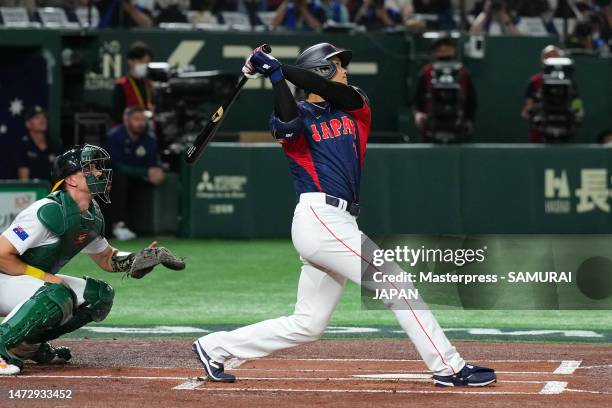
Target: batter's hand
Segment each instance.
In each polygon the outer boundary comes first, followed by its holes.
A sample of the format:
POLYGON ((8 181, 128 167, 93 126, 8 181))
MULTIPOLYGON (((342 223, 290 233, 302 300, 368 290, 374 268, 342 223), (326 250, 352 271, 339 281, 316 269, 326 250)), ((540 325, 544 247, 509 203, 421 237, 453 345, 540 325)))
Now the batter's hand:
POLYGON ((263 77, 263 75, 257 72, 251 62, 251 55, 248 56, 246 60, 244 65, 242 69, 243 74, 248 78, 251 79, 257 79, 263 77))
POLYGON ((274 83, 281 81, 284 77, 282 70, 282 64, 273 56, 264 52, 262 45, 254 50, 250 58, 250 61, 255 71, 270 79, 274 83))

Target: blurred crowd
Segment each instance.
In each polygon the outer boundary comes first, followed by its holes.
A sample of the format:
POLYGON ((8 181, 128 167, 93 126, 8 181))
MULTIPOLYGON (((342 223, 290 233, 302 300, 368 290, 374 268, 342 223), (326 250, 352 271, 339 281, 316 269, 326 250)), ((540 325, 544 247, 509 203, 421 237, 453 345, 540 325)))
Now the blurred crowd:
POLYGON ((61 7, 70 14, 76 9, 91 6, 96 10, 98 16, 97 27, 142 27, 147 28, 169 23, 198 24, 225 24, 228 12, 243 14, 249 26, 266 26, 272 29, 298 30, 317 30, 324 27, 363 26, 370 30, 400 28, 416 31, 433 30, 465 30, 473 34, 514 35, 529 34, 523 20, 540 21, 544 29, 551 34, 567 33, 568 40, 572 48, 597 49, 609 48, 612 37, 612 0, 376 0, 0 0, 0 7, 25 6, 33 16, 38 7, 61 7), (558 23, 563 18, 571 19, 571 24, 568 28, 558 23))

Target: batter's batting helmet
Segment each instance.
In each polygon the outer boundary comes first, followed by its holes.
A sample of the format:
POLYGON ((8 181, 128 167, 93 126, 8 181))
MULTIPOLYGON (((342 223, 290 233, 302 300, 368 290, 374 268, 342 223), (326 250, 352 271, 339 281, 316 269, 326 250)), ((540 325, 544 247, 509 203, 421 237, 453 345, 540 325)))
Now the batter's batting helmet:
POLYGON ((329 79, 333 78, 337 70, 335 65, 329 60, 333 57, 337 57, 340 59, 342 67, 347 67, 352 58, 352 51, 350 50, 340 49, 329 43, 320 43, 312 46, 301 52, 297 58, 295 65, 301 68, 309 70, 329 79))

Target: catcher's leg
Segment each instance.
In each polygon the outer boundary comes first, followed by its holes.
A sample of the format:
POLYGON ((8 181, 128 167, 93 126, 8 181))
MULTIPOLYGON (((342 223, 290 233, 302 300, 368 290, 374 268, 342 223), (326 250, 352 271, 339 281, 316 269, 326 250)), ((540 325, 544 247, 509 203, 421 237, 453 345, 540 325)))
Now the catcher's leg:
POLYGON ((111 310, 114 298, 114 290, 110 285, 102 281, 88 277, 84 277, 85 283, 83 294, 84 303, 79 306, 72 314, 72 317, 61 325, 34 335, 28 336, 27 341, 30 343, 43 343, 57 338, 63 335, 74 331, 93 321, 98 322, 104 320, 111 310))
MULTIPOLYGON (((25 341, 9 350, 10 353, 23 360, 29 360, 43 364, 48 364, 53 362, 62 363, 68 362, 72 357, 69 347, 53 346, 48 343, 32 343, 25 341)), ((83 297, 86 281, 82 279, 70 276, 58 274, 57 276, 61 278, 73 291, 76 295, 77 301, 77 305, 82 305, 85 301, 83 297)), ((17 279, 13 278, 10 293, 12 295, 14 291, 19 292, 23 292, 23 288, 24 282, 18 285, 17 279)), ((38 285, 41 286, 43 282, 38 285)))
POLYGON ((63 285, 58 284, 46 283, 35 292, 33 296, 14 309, 0 326, 0 355, 6 363, 19 367, 23 366, 22 361, 7 351, 23 342, 26 338, 38 335, 46 330, 53 328, 70 319, 76 303, 76 296, 71 289, 63 285))

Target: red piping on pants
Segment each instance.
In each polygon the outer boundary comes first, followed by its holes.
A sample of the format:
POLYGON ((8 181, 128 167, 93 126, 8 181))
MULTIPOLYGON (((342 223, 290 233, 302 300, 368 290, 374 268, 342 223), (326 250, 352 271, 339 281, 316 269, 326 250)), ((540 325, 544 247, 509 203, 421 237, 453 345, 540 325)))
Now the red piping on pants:
MULTIPOLYGON (((455 370, 447 363, 439 350, 431 338, 418 318, 414 310, 406 299, 403 299, 409 308, 413 316, 421 329, 439 356, 443 364, 451 370, 453 374, 456 374, 455 370)), ((312 207, 310 207, 311 211, 317 219, 332 236, 346 248, 351 252, 373 267, 376 271, 381 272, 380 270, 376 268, 373 264, 347 245, 344 241, 337 237, 333 232, 322 220, 317 214, 312 207)), ((395 289, 399 289, 392 283, 391 284, 395 289)))

